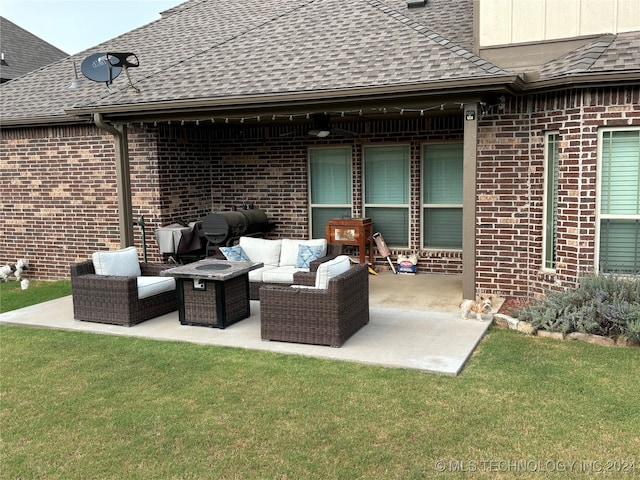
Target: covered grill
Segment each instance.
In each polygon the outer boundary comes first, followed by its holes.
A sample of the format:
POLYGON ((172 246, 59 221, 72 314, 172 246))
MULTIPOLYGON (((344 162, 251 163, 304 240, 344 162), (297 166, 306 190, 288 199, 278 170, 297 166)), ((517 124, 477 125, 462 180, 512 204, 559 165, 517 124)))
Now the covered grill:
POLYGON ((209 213, 202 221, 201 233, 207 240, 206 254, 210 256, 210 251, 215 251, 216 247, 229 245, 236 239, 241 236, 263 236, 274 228, 275 224, 269 222, 265 212, 250 205, 249 205, 240 210, 234 209, 230 211, 217 213, 209 213))

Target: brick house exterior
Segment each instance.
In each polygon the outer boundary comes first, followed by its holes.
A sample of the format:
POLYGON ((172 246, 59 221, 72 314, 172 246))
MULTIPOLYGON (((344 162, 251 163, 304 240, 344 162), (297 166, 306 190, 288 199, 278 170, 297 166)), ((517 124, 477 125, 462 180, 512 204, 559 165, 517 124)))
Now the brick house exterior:
MULTIPOLYGON (((140 82, 142 96, 154 94, 167 109, 150 111, 153 97, 139 99, 121 79, 120 95, 91 92, 76 103, 64 101, 62 88, 58 105, 43 104, 44 115, 19 97, 39 79, 30 76, 2 85, 3 119, 0 142, 2 212, 0 265, 28 257, 31 278, 66 279, 70 263, 88 258, 93 251, 123 246, 122 209, 118 195, 124 189, 116 169, 122 159, 114 135, 91 120, 96 111, 125 134, 131 197, 131 218, 145 217, 150 262, 161 259, 152 231, 168 223, 196 221, 211 211, 226 211, 237 205, 254 204, 278 224, 272 237, 310 237, 309 149, 342 146, 351 148, 352 215, 364 216, 364 148, 375 145, 408 145, 409 155, 408 246, 392 247, 392 254, 418 252, 418 273, 459 274, 468 279, 464 294, 494 293, 509 296, 535 296, 548 288, 573 287, 581 274, 597 270, 598 194, 598 131, 604 127, 640 128, 640 70, 637 59, 630 59, 620 68, 593 73, 593 59, 583 73, 590 77, 582 82, 562 80, 568 71, 560 69, 574 54, 579 60, 605 41, 589 39, 525 74, 515 74, 465 52, 472 66, 444 67, 434 91, 420 95, 406 88, 401 77, 397 92, 373 94, 364 99, 314 98, 313 84, 303 102, 255 98, 249 87, 250 103, 233 107, 203 106, 173 108, 175 91, 170 84, 162 94, 162 71, 153 84, 140 82), (465 142, 465 161, 474 163, 473 182, 465 181, 465 247, 436 249, 423 247, 422 148, 434 142, 465 142), (557 233, 554 270, 543 268, 546 133, 558 132, 557 233), (305 113, 321 111, 358 112, 333 121, 334 125, 354 132, 354 137, 315 138, 294 133, 308 125, 305 113), (474 69, 492 72, 485 81, 474 69), (597 75, 617 73, 613 81, 597 75), (472 124, 475 140, 468 134, 472 124)), ((432 0, 425 5, 425 16, 442 22, 441 34, 479 55, 483 50, 459 24, 447 18, 456 12, 478 25, 479 4, 470 0, 450 2, 432 0)), ((381 24, 400 21, 416 31, 424 24, 432 32, 438 29, 401 0, 356 2, 385 13, 381 24)), ((165 14, 156 28, 206 7, 202 0, 193 0, 165 14)), ((640 32, 608 39, 614 56, 626 58, 616 40, 630 50, 640 45, 640 32)), ((133 227, 133 244, 142 247, 141 229, 133 227)), ((143 29, 130 33, 130 44, 143 37, 143 29)), ((69 61, 50 67, 57 76, 69 61)), ((124 47, 120 45, 98 47, 97 52, 124 47)), ((377 256, 376 265, 385 269, 386 260, 377 256)), ((272 5, 285 9, 288 2, 272 1, 272 5)), ((353 18, 360 18, 359 6, 353 6, 353 18)), ((318 7, 302 0, 300 7, 318 7)), ((449 43, 435 37, 440 47, 449 43)))

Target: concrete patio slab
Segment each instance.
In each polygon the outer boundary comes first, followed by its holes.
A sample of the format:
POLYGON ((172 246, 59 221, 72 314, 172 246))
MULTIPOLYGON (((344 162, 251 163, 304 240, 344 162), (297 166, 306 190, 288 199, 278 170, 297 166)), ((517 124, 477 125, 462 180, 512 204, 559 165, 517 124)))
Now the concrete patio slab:
POLYGON ((260 350, 399 368, 415 369, 444 374, 457 375, 461 370, 490 325, 491 321, 461 320, 458 309, 450 304, 447 311, 429 311, 398 308, 385 308, 374 306, 370 307, 370 322, 346 342, 341 348, 265 341, 260 338, 260 306, 258 301, 251 301, 251 316, 222 330, 212 328, 180 325, 177 312, 165 315, 132 327, 125 327, 77 321, 73 317, 72 296, 63 298, 0 314, 0 324, 59 329, 172 341, 177 341, 260 350))

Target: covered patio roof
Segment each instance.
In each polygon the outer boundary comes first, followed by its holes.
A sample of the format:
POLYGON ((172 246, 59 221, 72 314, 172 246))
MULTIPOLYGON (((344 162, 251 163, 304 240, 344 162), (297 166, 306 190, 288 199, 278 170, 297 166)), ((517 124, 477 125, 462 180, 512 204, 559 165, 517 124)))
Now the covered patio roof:
POLYGON ((471 0, 431 0, 425 8, 408 9, 404 0, 278 0, 238 2, 191 0, 163 13, 161 19, 32 73, 3 86, 2 122, 5 127, 32 124, 90 121, 96 112, 116 122, 190 118, 194 120, 213 116, 308 113, 311 109, 357 110, 373 100, 381 111, 414 99, 425 109, 425 96, 432 96, 435 103, 444 103, 443 98, 450 95, 500 90, 519 81, 518 77, 478 57, 471 52, 473 7, 471 0), (76 89, 67 88, 86 57, 99 52, 132 52, 139 60, 139 65, 116 78, 109 87, 84 79, 76 89))
POLYGON ((422 113, 443 104, 449 110, 466 102, 491 102, 499 94, 515 94, 562 85, 617 84, 640 80, 640 66, 636 53, 640 43, 640 32, 603 36, 543 66, 539 72, 508 71, 476 55, 473 38, 474 11, 473 0, 431 0, 419 8, 409 8, 406 0, 253 0, 238 2, 219 0, 190 0, 162 13, 161 19, 2 85, 2 110, 0 114, 3 128, 42 124, 91 122, 96 112, 112 123, 182 120, 198 122, 214 119, 261 117, 261 121, 330 110, 338 112, 367 110, 366 114, 398 114, 404 109, 422 113), (139 59, 139 66, 122 73, 108 86, 85 79, 79 72, 82 61, 95 53, 131 52, 139 59), (82 80, 77 88, 68 89, 77 72, 82 80))

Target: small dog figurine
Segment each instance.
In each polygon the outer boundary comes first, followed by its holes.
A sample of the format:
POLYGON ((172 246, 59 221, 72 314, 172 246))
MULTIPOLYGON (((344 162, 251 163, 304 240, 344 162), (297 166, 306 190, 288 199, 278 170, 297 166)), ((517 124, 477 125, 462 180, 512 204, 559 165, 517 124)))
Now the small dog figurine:
POLYGON ((15 268, 14 275, 17 281, 21 281, 22 279, 22 271, 28 267, 28 261, 25 259, 18 259, 15 265, 15 268))
POLYGON ((6 265, 4 266, 0 266, 0 281, 8 281, 8 277, 12 274, 13 271, 10 265, 6 265))
POLYGON ((9 281, 9 277, 13 274, 18 282, 22 280, 22 271, 28 267, 28 261, 25 259, 18 259, 15 265, 10 265, 0 266, 0 281, 9 281))
POLYGON ((467 319, 469 313, 474 312, 477 320, 482 322, 482 314, 490 312, 492 306, 491 297, 481 297, 480 303, 473 300, 464 299, 460 304, 461 312, 461 319, 467 319))

